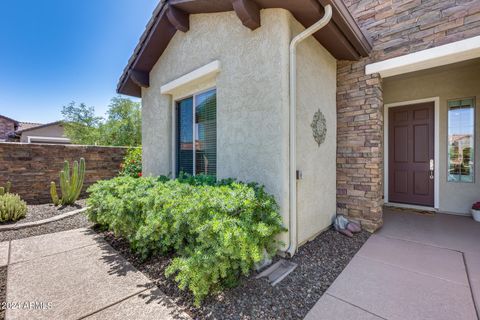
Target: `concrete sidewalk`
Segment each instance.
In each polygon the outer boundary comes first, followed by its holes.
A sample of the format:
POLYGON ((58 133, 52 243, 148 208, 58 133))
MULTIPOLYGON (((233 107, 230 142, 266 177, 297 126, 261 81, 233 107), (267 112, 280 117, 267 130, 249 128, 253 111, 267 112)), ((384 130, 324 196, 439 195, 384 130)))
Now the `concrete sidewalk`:
POLYGON ((477 320, 480 307, 480 224, 475 222, 470 218, 439 214, 433 215, 425 215, 385 210, 384 217, 384 227, 369 239, 341 274, 307 315, 306 319, 346 320, 371 319, 448 320, 452 319, 477 320))
POLYGON ((10 305, 6 312, 6 319, 159 319, 190 319, 182 312, 159 290, 151 284, 147 278, 130 264, 93 231, 86 229, 78 229, 69 231, 0 243, 0 264, 8 264, 7 301, 10 305))

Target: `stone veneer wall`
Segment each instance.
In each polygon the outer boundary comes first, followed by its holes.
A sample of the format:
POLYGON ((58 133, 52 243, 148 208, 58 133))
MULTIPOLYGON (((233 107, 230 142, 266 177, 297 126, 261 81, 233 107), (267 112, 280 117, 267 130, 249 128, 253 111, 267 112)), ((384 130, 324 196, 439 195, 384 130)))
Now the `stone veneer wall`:
POLYGON ((15 131, 15 122, 11 120, 0 116, 0 140, 4 140, 8 138, 7 134, 15 131))
POLYGON ((439 0, 435 1, 415 0, 343 0, 361 28, 369 34, 373 41, 373 52, 369 57, 357 62, 339 61, 337 73, 337 118, 338 124, 337 135, 337 206, 339 212, 361 220, 364 227, 372 231, 382 226, 383 184, 383 103, 382 82, 379 75, 365 75, 365 66, 368 64, 480 35, 480 0, 439 0))
POLYGON ((112 178, 118 175, 119 168, 127 149, 119 147, 107 147, 64 145, 30 144, 11 143, 0 143, 0 186, 4 186, 7 181, 12 181, 12 193, 18 193, 27 203, 32 204, 50 203, 51 199, 49 191, 51 181, 56 181, 60 196, 59 183, 59 173, 62 169, 64 160, 74 161, 84 157, 86 162, 86 170, 83 196, 87 187, 99 180, 112 178))

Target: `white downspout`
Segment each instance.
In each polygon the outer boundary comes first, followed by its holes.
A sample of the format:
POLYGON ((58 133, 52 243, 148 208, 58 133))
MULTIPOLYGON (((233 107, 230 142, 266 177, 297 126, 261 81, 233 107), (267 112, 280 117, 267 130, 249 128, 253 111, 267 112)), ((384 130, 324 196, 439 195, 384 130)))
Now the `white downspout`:
POLYGON ((298 35, 291 41, 290 48, 290 98, 289 131, 289 246, 286 252, 291 258, 296 253, 297 247, 297 187, 296 150, 296 96, 297 74, 296 53, 298 44, 321 29, 322 28, 329 23, 332 17, 332 9, 330 4, 324 7, 325 12, 322 19, 298 35))

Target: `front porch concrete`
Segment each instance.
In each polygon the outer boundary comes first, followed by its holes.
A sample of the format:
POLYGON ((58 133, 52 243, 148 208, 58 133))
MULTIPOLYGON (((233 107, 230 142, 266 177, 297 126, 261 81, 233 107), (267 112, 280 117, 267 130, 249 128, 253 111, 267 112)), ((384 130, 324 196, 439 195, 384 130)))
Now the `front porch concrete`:
POLYGON ((419 319, 466 319, 478 320, 480 307, 480 249, 478 240, 480 236, 480 224, 467 217, 453 216, 441 214, 427 215, 389 209, 384 210, 384 227, 369 239, 307 316, 306 319, 408 319, 412 320, 419 319))

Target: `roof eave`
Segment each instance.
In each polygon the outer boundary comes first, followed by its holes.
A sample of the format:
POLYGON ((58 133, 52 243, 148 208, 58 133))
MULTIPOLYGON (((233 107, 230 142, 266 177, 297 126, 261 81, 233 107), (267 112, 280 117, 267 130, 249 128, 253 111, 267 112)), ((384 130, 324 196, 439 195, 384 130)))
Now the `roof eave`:
MULTIPOLYGON (((123 72, 117 87, 117 93, 138 97, 141 97, 142 87, 148 87, 148 80, 141 84, 132 74, 141 74, 148 79, 148 75, 153 65, 161 55, 178 28, 172 25, 167 16, 167 11, 169 6, 178 5, 183 7, 189 4, 196 5, 195 10, 198 11, 201 0, 161 0, 156 8, 127 65, 123 72), (155 42, 155 47, 151 44, 155 42)), ((372 44, 370 38, 360 28, 344 4, 341 0, 310 0, 312 5, 321 5, 322 8, 329 4, 332 6, 334 12, 332 25, 328 29, 344 36, 343 43, 348 49, 348 53, 341 53, 339 59, 356 60, 369 55, 372 49, 372 44)), ((229 8, 224 6, 217 10, 222 11, 229 8)), ((208 2, 210 6, 221 1, 208 2)), ((209 13, 215 11, 213 7, 208 9, 209 13)), ((317 35, 318 40, 323 35, 317 35)), ((284 1, 279 2, 283 5, 284 1)))

